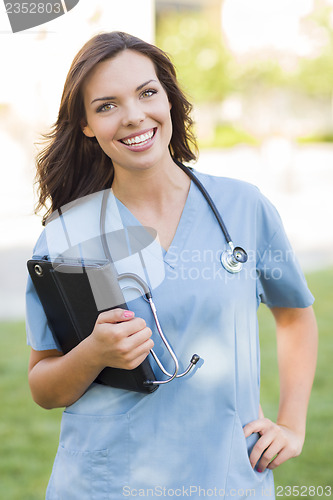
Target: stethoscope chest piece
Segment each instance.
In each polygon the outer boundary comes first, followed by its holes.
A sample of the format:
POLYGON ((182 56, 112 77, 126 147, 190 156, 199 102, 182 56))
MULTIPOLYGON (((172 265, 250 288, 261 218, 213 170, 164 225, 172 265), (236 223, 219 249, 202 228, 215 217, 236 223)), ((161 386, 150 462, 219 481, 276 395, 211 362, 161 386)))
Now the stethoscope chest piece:
POLYGON ((239 247, 233 247, 230 241, 230 249, 224 251, 221 255, 221 262, 224 269, 232 274, 240 272, 242 268, 243 263, 245 263, 248 259, 247 253, 243 248, 239 247))

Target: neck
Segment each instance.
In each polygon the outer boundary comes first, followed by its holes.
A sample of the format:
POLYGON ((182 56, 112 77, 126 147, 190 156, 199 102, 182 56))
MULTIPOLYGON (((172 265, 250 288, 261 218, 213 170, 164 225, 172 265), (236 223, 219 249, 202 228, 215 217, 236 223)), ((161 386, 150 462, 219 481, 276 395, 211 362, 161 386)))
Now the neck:
POLYGON ((190 181, 189 177, 177 166, 171 158, 164 165, 158 168, 153 168, 145 170, 128 170, 116 167, 112 189, 115 195, 122 203, 129 207, 139 206, 148 204, 157 207, 161 207, 170 200, 170 198, 183 192, 188 192, 190 181))

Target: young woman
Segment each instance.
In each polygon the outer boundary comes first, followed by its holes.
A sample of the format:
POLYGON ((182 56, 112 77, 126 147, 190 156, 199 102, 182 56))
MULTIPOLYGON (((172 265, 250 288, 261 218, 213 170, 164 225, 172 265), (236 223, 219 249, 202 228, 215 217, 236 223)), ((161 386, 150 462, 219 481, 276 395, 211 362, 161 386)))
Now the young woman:
MULTIPOLYGON (((147 357, 154 343, 165 366, 172 371, 172 361, 160 346, 153 319, 143 298, 127 298, 128 311, 117 308, 100 314, 91 335, 64 356, 52 335, 43 310, 30 279, 27 292, 27 333, 31 351, 29 381, 34 400, 44 408, 64 407, 59 447, 47 493, 47 499, 118 499, 124 496, 239 497, 255 493, 256 498, 274 497, 272 469, 300 453, 304 442, 306 413, 316 362, 317 331, 312 306, 313 298, 292 252, 277 212, 257 188, 244 182, 196 173, 217 206, 234 241, 246 249, 249 258, 239 273, 231 274, 221 264, 221 253, 229 247, 212 211, 199 189, 178 163, 195 160, 195 141, 191 131, 190 105, 178 85, 174 68, 166 54, 156 47, 127 34, 115 32, 99 35, 88 41, 75 58, 66 80, 58 118, 47 147, 39 156, 37 164, 41 208, 50 201, 48 215, 61 209, 74 219, 81 242, 89 239, 100 210, 99 192, 107 190, 110 196, 106 213, 106 230, 111 232, 116 216, 124 227, 151 227, 157 232, 164 275, 152 290, 162 328, 180 360, 180 371, 184 370, 193 352, 198 352, 204 361, 187 376, 162 385, 153 394, 142 394, 95 383, 96 378, 104 367, 134 369, 147 357), (256 311, 261 301, 270 308, 276 321, 280 388, 279 410, 276 424, 262 415, 259 399, 259 349, 256 311)), ((48 222, 45 216, 46 226, 34 250, 34 256, 53 255, 59 240, 47 236, 48 222)), ((164 376, 152 359, 151 364, 159 381, 164 376)), ((139 261, 134 259, 129 270, 135 272, 139 261)))

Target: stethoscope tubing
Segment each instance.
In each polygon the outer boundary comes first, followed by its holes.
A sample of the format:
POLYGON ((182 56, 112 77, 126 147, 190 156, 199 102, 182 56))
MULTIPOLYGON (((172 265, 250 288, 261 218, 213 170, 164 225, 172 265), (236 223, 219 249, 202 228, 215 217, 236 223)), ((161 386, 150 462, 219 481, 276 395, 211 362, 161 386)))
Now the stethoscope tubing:
MULTIPOLYGON (((139 289, 149 304, 153 315, 157 330, 162 340, 174 362, 174 371, 172 374, 167 371, 153 350, 150 351, 155 361, 161 370, 169 378, 165 380, 146 381, 143 385, 156 385, 169 383, 176 378, 184 377, 193 368, 200 358, 197 354, 193 355, 187 368, 183 373, 178 374, 179 368, 179 364, 178 359, 162 330, 157 314, 156 308, 148 284, 135 273, 123 273, 119 275, 116 270, 114 264, 107 241, 105 232, 106 222, 107 203, 109 195, 109 190, 105 190, 103 193, 100 218, 100 232, 102 244, 105 256, 111 265, 118 281, 127 278, 133 280, 143 289, 139 289)), ((218 223, 229 246, 229 250, 223 252, 221 256, 221 262, 223 266, 228 272, 233 273, 240 271, 243 263, 247 261, 247 254, 242 248, 238 247, 235 248, 229 233, 219 212, 214 202, 206 189, 190 168, 185 166, 180 162, 174 159, 175 163, 188 175, 198 188, 206 200, 212 211, 218 223)))
POLYGON ((143 290, 143 296, 150 306, 154 319, 157 330, 174 363, 174 372, 171 374, 167 371, 152 348, 150 352, 161 371, 169 378, 165 380, 159 380, 145 381, 143 385, 157 385, 169 383, 176 378, 184 377, 193 367, 199 361, 200 357, 196 354, 193 355, 188 366, 184 372, 178 375, 179 367, 179 362, 177 357, 162 330, 158 317, 156 307, 153 301, 151 291, 147 283, 136 274, 134 273, 124 273, 118 274, 116 270, 106 237, 106 233, 105 229, 106 225, 106 211, 109 194, 108 189, 103 192, 100 217, 100 233, 104 254, 117 277, 118 281, 125 279, 134 280, 143 290))
POLYGON ((233 243, 229 233, 219 212, 214 202, 208 192, 204 186, 192 171, 189 167, 184 166, 181 162, 174 160, 177 165, 186 173, 197 186, 208 203, 215 216, 218 223, 223 233, 228 244, 233 243))

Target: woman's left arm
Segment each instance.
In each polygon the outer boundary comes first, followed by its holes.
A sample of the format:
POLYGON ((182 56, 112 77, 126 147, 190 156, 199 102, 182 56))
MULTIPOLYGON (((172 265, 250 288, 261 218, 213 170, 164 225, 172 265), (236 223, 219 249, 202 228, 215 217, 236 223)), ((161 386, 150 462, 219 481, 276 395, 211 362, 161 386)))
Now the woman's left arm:
POLYGON ((280 397, 277 424, 266 418, 260 418, 247 424, 243 429, 246 437, 255 432, 259 432, 260 436, 250 455, 250 460, 253 467, 257 466, 257 471, 262 472, 266 467, 272 470, 287 460, 300 454, 304 443, 306 422, 306 414, 316 366, 318 337, 316 321, 312 307, 302 308, 271 308, 276 322, 278 362, 280 385, 280 397))

